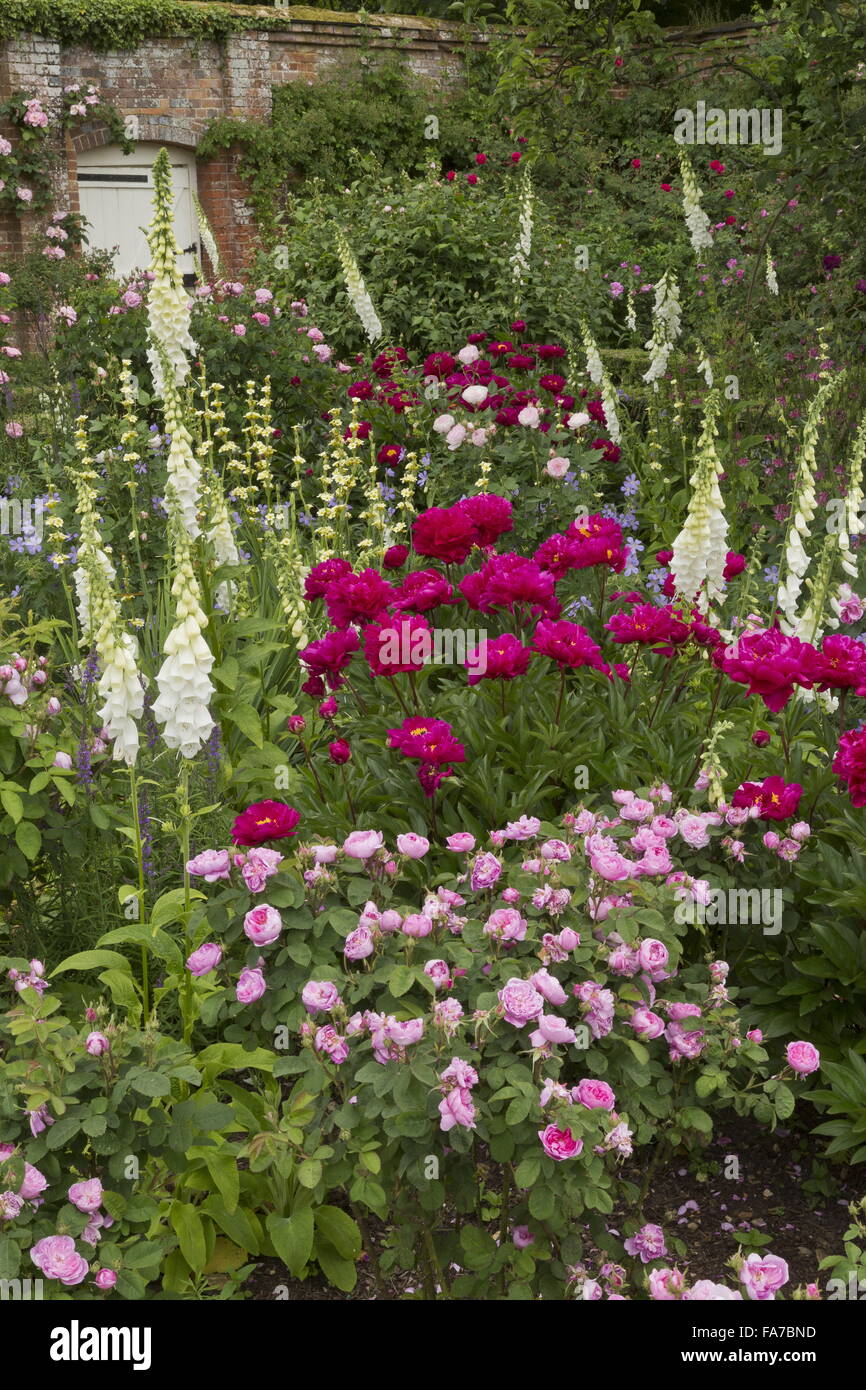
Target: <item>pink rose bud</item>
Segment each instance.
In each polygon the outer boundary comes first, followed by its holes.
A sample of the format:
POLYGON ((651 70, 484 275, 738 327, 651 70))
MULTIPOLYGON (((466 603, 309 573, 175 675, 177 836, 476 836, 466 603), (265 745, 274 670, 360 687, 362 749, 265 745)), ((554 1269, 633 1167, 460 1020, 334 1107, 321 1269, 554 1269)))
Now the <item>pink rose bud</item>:
POLYGON ((53 765, 62 769, 67 770, 71 769, 73 764, 72 757, 66 752, 62 750, 58 750, 53 760, 53 765))
POLYGON ((99 1056, 107 1052, 110 1047, 110 1043, 107 1037, 101 1032, 95 1031, 88 1034, 85 1043, 86 1051, 93 1056, 99 1056))
POLYGON ((49 715, 54 716, 61 712, 61 704, 60 700, 53 696, 47 701, 46 710, 49 715))
POLYGON ((117 1280, 117 1276, 116 1272, 108 1268, 101 1268, 95 1277, 94 1282, 95 1286, 103 1290, 108 1290, 115 1287, 117 1280))
POLYGON ((747 1032, 746 1036, 748 1040, 756 1044, 760 1044, 763 1039, 763 1034, 761 1029, 752 1029, 747 1032))

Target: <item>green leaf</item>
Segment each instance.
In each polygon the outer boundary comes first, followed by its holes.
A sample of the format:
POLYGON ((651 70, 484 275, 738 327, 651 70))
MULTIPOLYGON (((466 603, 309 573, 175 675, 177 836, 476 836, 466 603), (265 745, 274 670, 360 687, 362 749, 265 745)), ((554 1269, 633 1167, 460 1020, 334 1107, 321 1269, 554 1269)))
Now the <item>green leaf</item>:
POLYGON ((308 1262, 312 1252, 314 1233, 314 1221, 312 1208, 305 1208, 295 1212, 289 1217, 281 1217, 274 1214, 269 1215, 266 1222, 267 1230, 277 1254, 294 1277, 298 1277, 308 1262))
POLYGON ((171 1083, 161 1072, 145 1070, 137 1074, 130 1083, 133 1090, 145 1096, 153 1098, 171 1094, 171 1083))
POLYGON ((240 1178, 236 1157, 228 1151, 211 1148, 201 1148, 194 1151, 204 1162, 212 1179, 223 1198, 226 1210, 230 1214, 238 1207, 240 1178))
POLYGON ((680 1122, 687 1127, 695 1129, 704 1134, 710 1134, 713 1128, 712 1119, 704 1110, 696 1107, 684 1107, 681 1111, 679 1117, 680 1122))
POLYGON ((315 1210, 315 1229, 331 1244, 340 1256, 347 1260, 355 1261, 360 1257, 362 1245, 361 1233, 355 1221, 346 1213, 335 1206, 324 1205, 315 1210))
POLYGON ((28 860, 32 862, 37 858, 42 844, 41 834, 37 826, 31 822, 22 820, 16 825, 15 838, 18 847, 28 860))
POLYGON ((258 748, 262 749, 264 741, 259 714, 252 705, 242 703, 235 706, 226 714, 226 718, 231 722, 258 748))
POLYGON ((21 821, 23 814, 23 802, 18 792, 8 784, 4 784, 0 789, 0 803, 16 825, 21 821))
POLYGON ((178 1238, 182 1255, 193 1272, 198 1274, 204 1269, 207 1258, 207 1243, 202 1218, 197 1209, 187 1203, 174 1202, 170 1210, 170 1223, 178 1238))
POLYGON ((51 973, 51 978, 68 970, 91 970, 99 967, 116 969, 130 973, 130 966, 126 958, 117 952, 99 949, 95 949, 77 953, 63 960, 51 973))
POLYGON ((322 1163, 317 1160, 306 1158, 299 1166, 297 1172, 298 1180, 302 1186, 310 1190, 314 1189, 322 1177, 322 1163))
MULTIPOLYGON (((411 988, 415 981, 414 972, 411 967, 401 963, 396 965, 389 975, 388 986, 390 993, 396 998, 404 994, 411 988)), ((366 885, 362 885, 366 898, 367 889, 366 885)))
POLYGON ((324 1242, 318 1242, 316 1249, 316 1258, 322 1271, 328 1280, 338 1288, 345 1292, 351 1292, 357 1281, 357 1271, 355 1265, 339 1257, 332 1247, 324 1242))

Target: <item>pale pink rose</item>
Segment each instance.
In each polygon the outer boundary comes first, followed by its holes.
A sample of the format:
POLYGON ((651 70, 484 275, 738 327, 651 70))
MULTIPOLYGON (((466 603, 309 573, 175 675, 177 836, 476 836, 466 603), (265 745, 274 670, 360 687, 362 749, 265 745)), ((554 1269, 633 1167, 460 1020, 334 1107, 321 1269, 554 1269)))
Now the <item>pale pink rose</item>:
POLYGON ((261 947, 273 944, 278 938, 282 930, 282 920, 278 910, 266 904, 262 904, 247 912, 244 919, 244 933, 256 946, 261 947))
POLYGON ((42 1173, 34 1166, 25 1161, 24 1170, 24 1178, 18 1190, 18 1195, 28 1201, 37 1201, 48 1186, 48 1181, 42 1173))
POLYGON ((321 1011, 328 1012, 341 1005, 340 995, 336 985, 329 981, 309 981, 304 987, 301 993, 301 999, 308 1014, 313 1015, 321 1011))
POLYGON ((425 856, 430 848, 430 841, 423 836, 409 832, 397 836, 397 847, 399 852, 411 859, 419 859, 425 856))
POLYGON ((389 909, 382 913, 379 922, 379 928, 384 933, 390 934, 401 930, 403 920, 399 912, 393 909, 389 909))
POLYGON ((352 858, 363 860, 370 858, 376 851, 382 847, 384 837, 382 832, 371 830, 352 832, 343 843, 343 852, 352 858))
POLYGON ((370 929, 364 926, 360 926, 348 935, 344 944, 344 954, 348 960, 360 960, 370 956, 374 950, 374 940, 370 929))
POLYGON ((624 880, 634 876, 634 865, 616 850, 597 849, 590 854, 590 864, 594 873, 598 874, 601 878, 611 882, 624 880))
POLYGON ((95 1286, 102 1290, 107 1290, 111 1289, 116 1285, 117 1279, 117 1273, 113 1270, 103 1266, 97 1273, 94 1280, 95 1286))
POLYGON ((661 1036, 665 1028, 664 1021, 643 1004, 634 1010, 629 1021, 630 1025, 639 1037, 651 1040, 661 1036))
POLYGON ((222 949, 217 943, 205 942, 189 955, 186 961, 187 968, 194 977, 202 977, 210 973, 218 967, 222 959, 222 949))
POLYGON ((476 842, 475 837, 466 832, 458 832, 447 837, 445 842, 447 847, 454 852, 471 852, 475 847, 476 842))
POLYGON ((102 1203, 103 1190, 101 1182, 97 1177, 71 1185, 68 1191, 68 1200, 81 1212, 91 1214, 98 1211, 102 1203))
POLYGON ((787 1263, 781 1258, 768 1253, 760 1254, 753 1252, 747 1258, 740 1270, 740 1279, 746 1289, 749 1299, 757 1301, 775 1300, 775 1293, 788 1282, 789 1274, 787 1263))
POLYGON ((544 1004, 543 997, 530 982, 512 977, 498 993, 498 997, 503 1007, 505 1021, 516 1027, 521 1027, 541 1014, 544 1004))
POLYGON ((401 929, 405 935, 417 939, 429 936, 434 928, 434 920, 425 913, 415 913, 406 915, 403 921, 401 929))
POLYGON ((548 972, 546 968, 542 968, 534 973, 531 978, 531 984, 544 998, 546 1002, 556 1007, 561 1007, 565 1005, 568 996, 559 981, 548 972))
POLYGON ((681 1271, 674 1269, 664 1268, 651 1271, 648 1277, 651 1299, 655 1301, 675 1301, 685 1288, 685 1279, 681 1271))
POLYGON ((81 1283, 86 1277, 89 1271, 88 1262, 77 1252, 74 1240, 69 1236, 53 1236, 43 1238, 31 1247, 30 1254, 32 1260, 47 1279, 58 1279, 64 1286, 73 1286, 81 1283))
POLYGON ((727 1287, 708 1280, 700 1280, 682 1294, 683 1301, 742 1301, 742 1294, 727 1287))
POLYGON ((569 1127, 563 1130, 550 1123, 544 1130, 538 1131, 538 1135, 546 1154, 557 1161, 563 1161, 578 1156, 583 1148, 583 1140, 579 1138, 575 1139, 569 1127))
POLYGON ((548 861, 568 862, 571 858, 571 851, 568 845, 561 840, 551 839, 543 843, 540 847, 539 852, 544 859, 548 861))
POLYGON ((254 1003, 261 998, 266 989, 266 983, 262 971, 257 968, 247 968, 242 971, 236 986, 236 998, 239 1003, 244 1004, 254 1003))
POLYGON ((648 938, 641 943, 638 950, 640 964, 654 982, 666 978, 665 968, 669 960, 668 950, 662 942, 652 938, 648 938))
POLYGON ((796 1041, 788 1044, 786 1050, 786 1059, 789 1066, 799 1075, 809 1075, 818 1069, 820 1065, 820 1053, 812 1044, 806 1041, 796 1041))
POLYGON ((545 470, 549 476, 560 481, 569 470, 571 465, 568 459, 560 456, 555 456, 550 458, 545 466, 545 470))
POLYGON ((750 1029, 746 1035, 747 1039, 752 1042, 759 1045, 763 1040, 763 1034, 761 1029, 750 1029))
POLYGON ((89 1033, 85 1041, 85 1049, 89 1055, 94 1056, 102 1055, 110 1050, 110 1040, 101 1032, 95 1031, 89 1033))
POLYGON ((230 878, 231 865, 230 856, 228 850, 205 850, 187 862, 186 869, 189 874, 203 877, 205 882, 211 883, 220 880, 230 878))
POLYGON ((527 922, 515 908, 501 908, 493 911, 484 926, 483 930, 485 934, 500 942, 522 941, 526 938, 527 922))
POLYGON ((808 839, 811 834, 811 828, 809 824, 805 822, 796 822, 790 829, 790 837, 797 841, 802 842, 808 839))
POLYGON ((248 852, 241 871, 247 888, 252 892, 262 892, 268 880, 276 871, 283 858, 279 852, 265 847, 253 847, 248 852))
POLYGON ((475 860, 472 866, 470 884, 473 891, 494 886, 502 873, 502 865, 495 855, 483 851, 475 860))
POLYGON ((450 986, 451 981, 450 968, 444 960, 434 959, 426 962, 423 968, 424 972, 430 979, 436 990, 450 986))
POLYGON ((476 1116, 475 1108, 470 1090, 455 1086, 445 1094, 439 1102, 440 1128, 445 1133, 457 1126, 471 1130, 475 1128, 476 1116))
POLYGON ((541 1047, 546 1043, 566 1045, 574 1042, 576 1037, 574 1030, 569 1026, 565 1020, 557 1016, 542 1014, 538 1022, 539 1026, 531 1035, 530 1041, 533 1047, 541 1047))
POLYGON ((512 1235, 512 1240, 517 1249, 526 1249, 534 1243, 535 1238, 528 1226, 522 1225, 514 1228, 512 1235))
POLYGON ((696 815, 685 815, 678 823, 679 832, 682 837, 691 848, 698 849, 706 847, 710 842, 710 838, 707 832, 704 818, 696 815))
POLYGON ((603 1109, 612 1112, 616 1103, 614 1092, 606 1082, 592 1079, 583 1079, 576 1087, 572 1088, 572 1095, 574 1102, 584 1105, 587 1109, 603 1109))

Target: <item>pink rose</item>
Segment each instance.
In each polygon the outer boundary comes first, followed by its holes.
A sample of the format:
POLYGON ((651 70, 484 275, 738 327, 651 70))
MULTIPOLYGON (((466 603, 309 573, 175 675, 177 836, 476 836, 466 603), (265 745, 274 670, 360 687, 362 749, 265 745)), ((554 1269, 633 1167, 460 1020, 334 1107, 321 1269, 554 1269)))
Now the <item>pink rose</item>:
POLYGON ((471 852, 475 847, 476 842, 474 836, 466 832, 460 832, 448 836, 445 842, 448 848, 455 852, 471 852))
POLYGON ((543 1010, 544 1000, 542 996, 530 982, 512 977, 498 993, 498 997, 503 1007, 505 1021, 516 1027, 521 1027, 538 1017, 543 1010))
POLYGON ((444 960, 436 959, 425 962, 424 972, 433 983, 435 990, 446 987, 451 984, 450 968, 444 960))
POLYGON ((186 961, 187 968, 194 977, 202 977, 210 973, 218 967, 222 959, 222 948, 216 943, 204 943, 189 955, 186 961))
POLYGON ((398 836, 396 841, 399 852, 411 859, 419 859, 425 856, 430 848, 430 841, 423 836, 410 832, 398 836))
POLYGON ((487 852, 483 852, 477 856, 472 866, 471 877, 471 887, 473 891, 492 887, 500 877, 502 870, 502 865, 495 855, 487 852))
POLYGON ((111 1289, 116 1285, 117 1279, 117 1275, 115 1271, 103 1266, 98 1272, 94 1280, 95 1286, 102 1290, 107 1290, 111 1289))
POLYGON ((434 923, 431 917, 424 913, 415 913, 407 915, 402 924, 402 930, 405 935, 414 938, 424 938, 431 934, 434 927, 434 923))
POLYGON ((237 1001, 242 1004, 251 1004, 261 998, 266 989, 266 983, 262 971, 257 968, 247 968, 242 971, 237 983, 236 994, 237 1001))
POLYGON ((109 1039, 103 1034, 97 1031, 93 1031, 87 1035, 85 1042, 85 1049, 90 1056, 99 1056, 109 1051, 110 1047, 109 1039))
POLYGON ((665 968, 668 964, 669 956, 667 949, 662 942, 649 937, 640 944, 638 954, 641 968, 647 972, 652 980, 656 981, 666 978, 665 968))
POLYGON ((795 1041, 787 1045, 786 1052, 786 1058, 789 1066, 799 1075, 806 1076, 817 1070, 820 1065, 820 1055, 818 1051, 811 1043, 804 1041, 795 1041))
POLYGON ((365 860, 371 857, 383 844, 383 836, 382 832, 371 830, 365 831, 354 831, 345 840, 342 847, 345 854, 354 859, 365 860))
POLYGON ((774 1300, 776 1292, 788 1282, 789 1272, 786 1262, 780 1257, 769 1254, 758 1254, 753 1252, 747 1258, 740 1270, 740 1279, 746 1289, 749 1299, 757 1301, 774 1300))
POLYGON ((468 1089, 455 1086, 444 1095, 439 1103, 440 1123, 440 1129, 446 1133, 456 1126, 471 1129, 475 1129, 476 1112, 471 1093, 468 1089))
POLYGON ((272 944, 277 940, 282 930, 282 921, 279 912, 274 908, 266 904, 262 904, 247 912, 244 919, 244 933, 257 947, 262 947, 272 944))
POLYGON ((620 881, 634 876, 634 866, 617 851, 597 848, 590 854, 590 863, 593 871, 607 881, 620 881))
POLYGON ((493 911, 484 926, 483 930, 485 934, 500 942, 524 941, 526 934, 527 922, 515 908, 501 908, 493 911))
POLYGON ((572 1088, 572 1096, 575 1103, 579 1103, 590 1109, 603 1109, 611 1112, 616 1104, 614 1092, 608 1084, 599 1080, 583 1079, 576 1087, 572 1088))
POLYGON ((66 1286, 77 1285, 85 1279, 89 1271, 87 1261, 77 1253, 74 1240, 68 1236, 53 1236, 40 1239, 30 1250, 31 1259, 48 1279, 57 1279, 66 1286))
POLYGON ((542 1047, 547 1043, 564 1045, 574 1042, 576 1037, 574 1031, 565 1020, 557 1016, 542 1014, 539 1020, 539 1027, 531 1035, 530 1040, 533 1047, 542 1047))
POLYGON ((304 987, 301 994, 301 999, 307 1012, 311 1015, 315 1015, 319 1011, 329 1012, 340 1005, 340 997, 338 989, 332 982, 326 981, 322 982, 310 981, 304 987))
POLYGON ((570 1128, 560 1129, 551 1123, 544 1130, 538 1131, 538 1135, 546 1154, 556 1161, 563 1161, 578 1156, 583 1148, 583 1140, 573 1138, 570 1128))
POLYGON ((231 866, 229 852, 225 850, 205 850, 186 863, 186 869, 189 874, 203 877, 205 882, 210 883, 229 878, 231 866))
POLYGON ((373 952, 375 943, 370 929, 365 926, 359 926, 347 936, 344 946, 344 954, 348 960, 360 960, 370 956, 373 952))
POLYGON ((645 1006, 640 1006, 633 1011, 629 1021, 630 1025, 639 1037, 651 1040, 659 1037, 664 1031, 665 1025, 662 1019, 645 1006))
POLYGON ((542 995, 546 1002, 556 1007, 562 1007, 567 1001, 567 994, 558 980, 548 972, 545 967, 534 973, 531 979, 531 985, 542 995))
POLYGON ((89 1214, 95 1213, 101 1207, 103 1191, 101 1182, 97 1177, 71 1185, 68 1191, 68 1199, 79 1211, 89 1214))

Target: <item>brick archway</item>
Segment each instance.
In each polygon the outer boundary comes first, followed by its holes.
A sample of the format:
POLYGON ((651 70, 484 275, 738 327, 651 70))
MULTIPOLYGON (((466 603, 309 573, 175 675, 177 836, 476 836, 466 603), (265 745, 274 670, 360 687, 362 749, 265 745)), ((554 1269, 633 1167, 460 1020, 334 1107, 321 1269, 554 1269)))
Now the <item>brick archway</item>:
MULTIPOLYGON (((170 116, 139 115, 133 111, 123 113, 128 117, 134 117, 137 122, 136 140, 149 143, 161 143, 194 150, 205 131, 208 122, 192 122, 178 121, 170 116)), ((80 128, 70 139, 71 151, 76 155, 103 147, 113 142, 113 136, 108 127, 101 123, 94 123, 80 128)))

